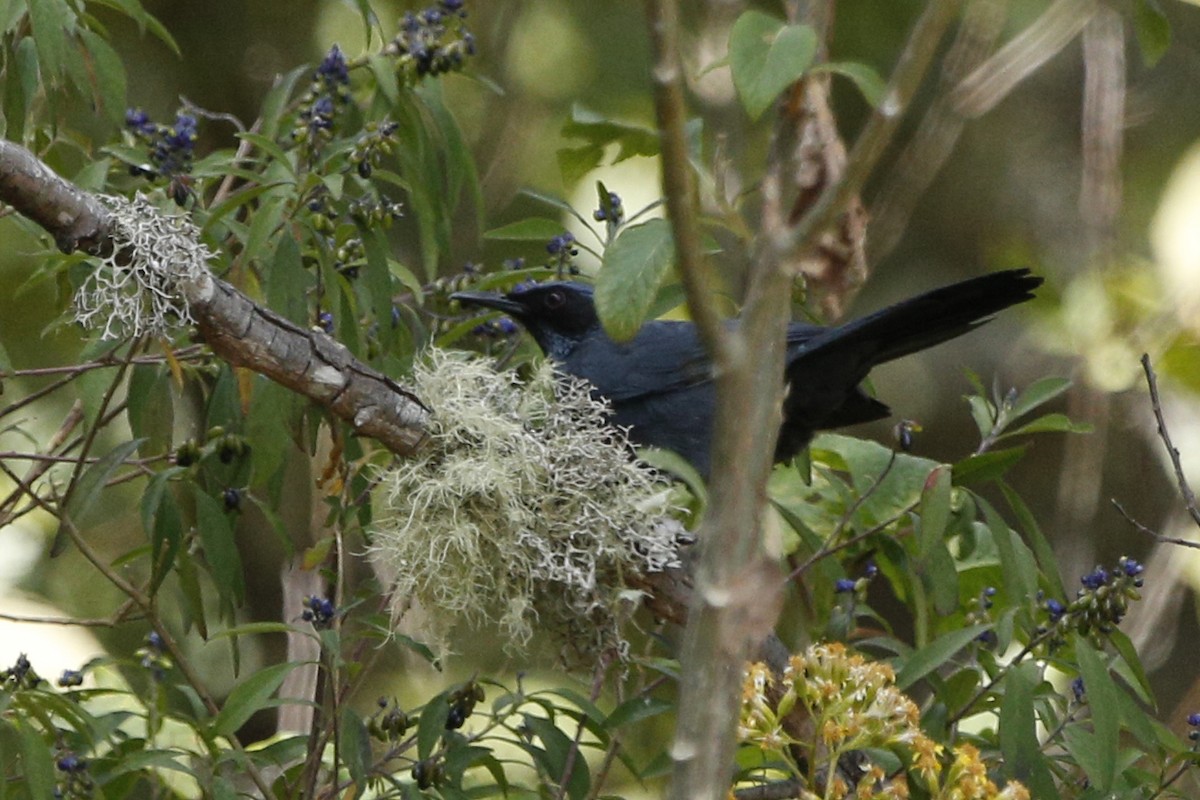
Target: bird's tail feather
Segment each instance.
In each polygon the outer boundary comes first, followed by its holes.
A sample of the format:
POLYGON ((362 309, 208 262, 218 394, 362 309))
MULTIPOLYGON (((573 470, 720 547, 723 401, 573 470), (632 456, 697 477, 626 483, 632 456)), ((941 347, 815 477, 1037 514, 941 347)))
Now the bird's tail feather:
POLYGON ((957 337, 990 320, 994 314, 1010 306, 1029 300, 1043 280, 1026 269, 1017 269, 989 274, 940 288, 899 303, 841 326, 835 327, 809 341, 804 351, 820 359, 822 352, 852 353, 866 362, 862 364, 864 373, 872 367, 925 349, 957 337))

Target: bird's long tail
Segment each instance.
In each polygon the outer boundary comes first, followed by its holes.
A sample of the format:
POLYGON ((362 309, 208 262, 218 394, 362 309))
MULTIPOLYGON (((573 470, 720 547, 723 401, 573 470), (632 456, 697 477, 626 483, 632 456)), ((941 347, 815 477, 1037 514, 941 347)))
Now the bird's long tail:
POLYGON ((852 361, 862 360, 863 374, 872 367, 936 345, 964 334, 985 323, 996 313, 1008 307, 1031 299, 1034 291, 1043 281, 1025 268, 989 274, 940 288, 904 301, 843 325, 832 328, 808 342, 805 351, 818 358, 832 350, 843 355, 852 354, 852 361))

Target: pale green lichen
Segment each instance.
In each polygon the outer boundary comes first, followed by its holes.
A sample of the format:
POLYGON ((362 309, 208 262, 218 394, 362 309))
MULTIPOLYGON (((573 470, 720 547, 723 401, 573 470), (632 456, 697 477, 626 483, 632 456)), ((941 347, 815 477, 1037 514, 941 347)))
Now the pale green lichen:
POLYGON ((626 437, 608 425, 606 405, 590 397, 587 383, 557 374, 544 364, 527 383, 493 370, 486 360, 464 354, 433 350, 414 368, 413 389, 434 409, 429 426, 429 442, 416 457, 397 462, 382 475, 370 555, 382 574, 390 577, 397 613, 416 599, 428 614, 428 631, 445 644, 456 621, 498 626, 514 651, 527 644, 535 628, 551 633, 578 656, 628 648, 620 628, 635 604, 623 578, 630 573, 650 573, 677 564, 677 544, 684 531, 677 521, 671 485, 665 478, 634 460, 626 437))
POLYGON ((75 296, 75 320, 86 327, 101 330, 101 339, 167 334, 173 328, 186 327, 193 322, 188 304, 180 287, 181 283, 195 281, 207 273, 207 262, 212 255, 200 241, 199 231, 185 215, 165 215, 140 193, 133 200, 104 194, 97 197, 110 213, 112 248, 109 256, 96 258, 95 268, 89 273, 75 296))

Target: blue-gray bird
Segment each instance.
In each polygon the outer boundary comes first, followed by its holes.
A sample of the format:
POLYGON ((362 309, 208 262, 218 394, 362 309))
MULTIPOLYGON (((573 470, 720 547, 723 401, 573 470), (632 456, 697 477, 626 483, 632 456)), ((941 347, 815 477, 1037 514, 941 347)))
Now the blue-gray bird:
MULTIPOLYGON (((587 380, 612 406, 612 423, 627 429, 635 444, 669 449, 686 458, 706 480, 712 467, 710 450, 716 403, 711 361, 692 322, 659 320, 646 323, 632 340, 616 343, 605 334, 595 310, 591 286, 574 282, 549 282, 516 288, 507 294, 461 292, 451 296, 460 302, 495 309, 513 317, 527 329, 545 353, 563 371, 587 380)), ((1032 298, 1042 279, 1022 269, 990 274, 940 288, 835 327, 792 322, 787 331, 786 392, 775 460, 788 461, 809 444, 815 432, 884 418, 891 413, 889 407, 867 395, 860 385, 873 367, 958 337, 988 321, 994 313, 1032 298)))

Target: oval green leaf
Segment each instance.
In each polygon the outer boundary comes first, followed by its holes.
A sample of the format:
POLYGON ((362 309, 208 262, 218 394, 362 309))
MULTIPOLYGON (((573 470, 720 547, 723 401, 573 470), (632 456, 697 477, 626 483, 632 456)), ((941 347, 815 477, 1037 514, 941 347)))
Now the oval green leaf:
POLYGON ((268 667, 256 673, 237 685, 231 693, 213 723, 213 733, 222 736, 232 736, 256 712, 265 707, 268 700, 277 690, 289 673, 304 662, 288 662, 268 667))
POLYGON ((522 220, 490 230, 484 233, 484 238, 494 240, 525 241, 547 241, 563 233, 565 229, 562 222, 546 218, 535 217, 522 220))
POLYGON ((618 341, 628 340, 634 336, 645 320, 654 302, 658 288, 675 259, 673 236, 669 224, 664 219, 653 219, 641 224, 625 228, 605 251, 595 290, 595 302, 598 315, 608 335, 618 341))
POLYGON ((748 11, 739 17, 732 28, 729 44, 729 58, 733 81, 744 108, 752 120, 757 120, 783 90, 800 78, 811 65, 817 48, 817 36, 812 27, 786 24, 770 15, 756 11, 748 11))

